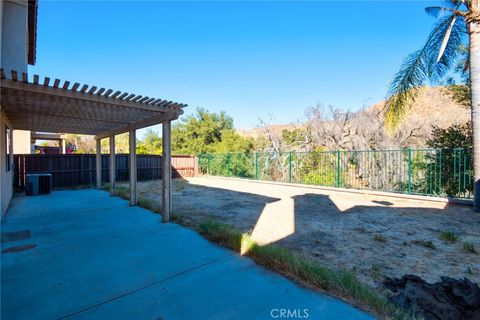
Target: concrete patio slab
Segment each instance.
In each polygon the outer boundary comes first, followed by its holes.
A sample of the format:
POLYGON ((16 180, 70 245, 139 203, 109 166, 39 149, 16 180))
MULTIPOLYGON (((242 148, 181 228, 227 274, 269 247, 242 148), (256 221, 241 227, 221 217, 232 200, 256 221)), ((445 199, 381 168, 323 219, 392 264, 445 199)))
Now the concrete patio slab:
POLYGON ((126 201, 110 196, 105 192, 89 189, 73 191, 58 191, 49 195, 32 197, 18 196, 14 198, 10 209, 2 222, 1 269, 1 319, 255 319, 278 319, 282 308, 305 318, 305 308, 310 319, 372 319, 369 315, 343 302, 301 287, 281 276, 258 266, 250 260, 212 244, 191 230, 172 223, 162 225, 161 217, 139 207, 130 207, 126 201))

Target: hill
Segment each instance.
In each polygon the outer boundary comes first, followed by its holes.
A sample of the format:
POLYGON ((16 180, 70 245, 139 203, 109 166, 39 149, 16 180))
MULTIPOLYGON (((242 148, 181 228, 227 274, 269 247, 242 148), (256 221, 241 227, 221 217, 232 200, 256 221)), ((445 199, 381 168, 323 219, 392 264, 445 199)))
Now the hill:
MULTIPOLYGON (((446 128, 453 124, 463 124, 470 120, 470 109, 466 108, 459 103, 455 101, 450 91, 443 87, 423 87, 412 107, 406 114, 398 129, 399 132, 404 132, 408 137, 408 142, 410 146, 424 147, 426 140, 430 137, 433 127, 446 128)), ((358 112, 365 112, 369 117, 376 118, 380 123, 384 123, 385 117, 385 101, 381 101, 368 108, 358 112)), ((279 124, 269 126, 271 132, 280 137, 283 130, 292 130, 303 125, 296 124, 291 124, 279 124)), ((260 127, 247 130, 237 130, 241 135, 258 138, 264 134, 264 129, 260 127)))

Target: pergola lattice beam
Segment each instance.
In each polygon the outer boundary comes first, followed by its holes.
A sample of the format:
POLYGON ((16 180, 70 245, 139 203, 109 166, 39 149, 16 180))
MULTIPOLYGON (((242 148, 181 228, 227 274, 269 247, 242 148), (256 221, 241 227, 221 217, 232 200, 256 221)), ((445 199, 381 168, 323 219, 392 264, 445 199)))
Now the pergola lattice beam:
POLYGON ((96 135, 101 138, 156 124, 177 119, 179 115, 183 114, 182 108, 187 105, 162 99, 139 95, 124 93, 98 86, 82 85, 76 81, 71 87, 70 81, 63 81, 56 78, 33 76, 30 83, 28 74, 12 71, 9 79, 2 68, 0 71, 0 85, 2 104, 4 111, 11 120, 15 129, 31 130, 47 132, 65 132, 96 135))
POLYGON ((119 134, 133 130, 135 130, 150 126, 167 121, 176 120, 182 113, 183 115, 183 110, 176 110, 178 111, 173 111, 162 114, 145 119, 125 126, 117 129, 115 129, 96 135, 94 139, 102 139, 110 136, 119 134))
POLYGON ((186 106, 185 104, 171 103, 170 101, 162 100, 154 105, 137 101, 142 97, 140 95, 130 100, 114 98, 107 96, 94 94, 97 87, 93 86, 88 92, 74 91, 58 87, 58 88, 48 86, 48 81, 46 85, 32 85, 32 83, 27 83, 11 79, 2 79, 1 87, 18 91, 23 91, 25 92, 42 94, 43 96, 60 97, 64 97, 77 100, 121 106, 137 109, 157 112, 162 111, 168 111, 176 109, 180 109, 186 106))

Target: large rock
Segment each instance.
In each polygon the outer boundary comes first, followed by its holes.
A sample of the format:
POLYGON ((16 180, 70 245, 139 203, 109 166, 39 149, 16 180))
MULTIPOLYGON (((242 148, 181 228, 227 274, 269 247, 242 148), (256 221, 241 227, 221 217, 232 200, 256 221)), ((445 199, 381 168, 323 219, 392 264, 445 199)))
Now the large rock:
POLYGON ((432 284, 428 283, 419 277, 414 275, 405 275, 400 279, 395 279, 387 278, 384 283, 386 287, 394 293, 391 299, 394 303, 402 307, 412 309, 423 315, 426 320, 476 320, 480 319, 480 290, 479 286, 468 279, 458 280, 447 277, 442 277, 440 281, 432 284))

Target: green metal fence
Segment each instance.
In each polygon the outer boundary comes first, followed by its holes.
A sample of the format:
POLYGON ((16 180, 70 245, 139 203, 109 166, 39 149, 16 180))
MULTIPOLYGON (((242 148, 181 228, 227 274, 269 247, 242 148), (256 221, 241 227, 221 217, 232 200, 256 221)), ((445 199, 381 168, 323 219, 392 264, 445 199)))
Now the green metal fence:
POLYGON ((444 197, 454 197, 469 198, 473 197, 473 188, 472 149, 458 149, 413 149, 346 151, 342 150, 318 152, 248 153, 202 154, 198 156, 200 172, 211 175, 308 184, 335 187, 364 189, 444 197))

